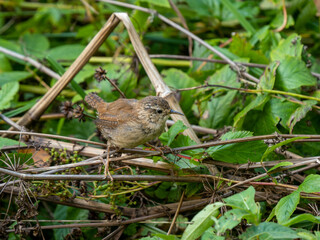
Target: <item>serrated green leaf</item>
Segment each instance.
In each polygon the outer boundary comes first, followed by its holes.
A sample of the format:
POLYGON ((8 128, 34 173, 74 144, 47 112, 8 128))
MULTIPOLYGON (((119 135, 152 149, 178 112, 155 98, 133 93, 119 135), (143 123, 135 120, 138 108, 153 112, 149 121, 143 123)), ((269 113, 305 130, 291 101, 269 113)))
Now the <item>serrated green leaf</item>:
POLYGON ((287 91, 290 90, 299 88, 302 86, 315 86, 316 84, 316 78, 312 76, 309 69, 307 68, 305 63, 301 60, 297 58, 289 56, 287 56, 282 60, 280 65, 277 70, 277 74, 276 81, 275 85, 278 89, 287 91))
POLYGON ((268 170, 268 174, 269 173, 276 169, 284 166, 289 166, 294 164, 291 162, 281 162, 277 164, 270 169, 268 170))
POLYGON ((187 129, 187 128, 180 119, 179 121, 175 122, 170 128, 167 132, 162 133, 160 137, 158 138, 162 141, 165 142, 167 146, 170 146, 171 144, 174 140, 177 135, 187 129))
POLYGON ((290 130, 290 134, 292 133, 293 129, 293 128, 297 122, 298 122, 305 117, 308 112, 311 111, 313 106, 317 104, 317 101, 311 100, 307 100, 302 102, 305 103, 299 107, 294 111, 290 117, 287 122, 287 126, 288 126, 290 130))
MULTIPOLYGON (((205 151, 213 158, 219 161, 234 163, 247 163, 248 161, 255 162, 260 161, 261 157, 267 148, 267 145, 262 141, 252 141, 250 142, 236 143, 217 146, 211 147, 205 151)), ((252 132, 241 131, 237 132, 229 132, 225 134, 221 137, 221 140, 226 140, 240 138, 248 137, 252 136, 252 132)))
POLYGON ((290 217, 295 210, 300 200, 300 194, 298 191, 294 191, 289 195, 285 197, 281 198, 281 199, 278 203, 275 208, 275 214, 279 224, 282 224, 286 222, 290 217))
POLYGON ((227 198, 223 199, 225 201, 227 205, 232 207, 234 209, 240 209, 246 212, 246 214, 244 215, 240 214, 245 217, 249 223, 258 224, 260 221, 260 206, 256 203, 254 199, 255 193, 255 189, 251 186, 246 190, 227 198))
POLYGON ((257 89, 266 89, 270 90, 273 89, 274 83, 275 83, 276 71, 280 63, 281 62, 276 61, 274 62, 273 62, 265 69, 264 74, 260 77, 260 81, 257 86, 257 89))
POLYGON ((320 175, 310 174, 312 175, 308 175, 300 186, 299 185, 298 191, 307 193, 320 192, 320 175))
POLYGON ((248 112, 254 109, 256 109, 264 105, 270 98, 268 94, 260 94, 252 101, 240 112, 234 117, 234 122, 233 126, 236 127, 240 127, 236 125, 239 125, 240 120, 241 120, 245 117, 248 112))
POLYGON ((281 40, 276 48, 272 50, 270 54, 271 60, 272 61, 281 61, 281 62, 288 56, 296 57, 297 59, 301 59, 301 54, 303 49, 303 45, 301 43, 301 37, 298 35, 294 33, 295 34, 292 34, 286 39, 281 40))
POLYGON ((23 50, 28 52, 30 54, 28 55, 35 56, 41 58, 45 56, 46 55, 46 51, 49 49, 50 44, 47 38, 41 34, 32 34, 28 33, 28 34, 23 35, 22 40, 22 48, 23 50))
POLYGON ((196 215, 192 220, 192 224, 188 225, 182 236, 181 240, 191 240, 196 239, 202 235, 209 227, 213 225, 214 222, 211 217, 217 217, 219 213, 219 210, 224 204, 220 202, 216 202, 216 203, 208 205, 202 210, 198 213, 196 215))
POLYGON ((11 72, 6 72, 0 73, 0 87, 7 83, 14 82, 22 81, 23 80, 31 76, 32 76, 32 74, 28 72, 22 71, 13 71, 11 72))
POLYGON ((283 226, 279 224, 271 222, 264 222, 256 226, 254 225, 247 229, 246 232, 240 235, 240 239, 247 240, 252 240, 256 239, 265 240, 273 240, 280 239, 278 240, 287 239, 294 239, 299 238, 299 237, 296 232, 288 227, 283 226))
POLYGON ((17 92, 18 92, 19 88, 19 83, 17 82, 10 82, 3 85, 0 90, 0 111, 2 110, 10 107, 11 100, 12 100, 17 92))

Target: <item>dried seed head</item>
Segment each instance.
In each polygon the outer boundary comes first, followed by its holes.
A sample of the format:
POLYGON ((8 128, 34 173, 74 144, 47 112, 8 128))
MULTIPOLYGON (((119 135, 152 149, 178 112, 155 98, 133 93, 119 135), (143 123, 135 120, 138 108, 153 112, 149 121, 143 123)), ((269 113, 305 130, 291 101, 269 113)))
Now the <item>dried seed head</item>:
POLYGON ((84 109, 79 105, 77 105, 73 110, 73 116, 79 120, 80 121, 85 121, 84 114, 84 109))
POLYGON ((107 74, 106 70, 105 70, 101 67, 97 68, 95 71, 94 78, 99 82, 100 82, 106 79, 106 72, 107 74))
POLYGON ((71 119, 73 115, 73 109, 72 105, 74 105, 69 101, 67 101, 63 103, 61 107, 60 105, 60 109, 61 113, 63 113, 67 119, 71 119))

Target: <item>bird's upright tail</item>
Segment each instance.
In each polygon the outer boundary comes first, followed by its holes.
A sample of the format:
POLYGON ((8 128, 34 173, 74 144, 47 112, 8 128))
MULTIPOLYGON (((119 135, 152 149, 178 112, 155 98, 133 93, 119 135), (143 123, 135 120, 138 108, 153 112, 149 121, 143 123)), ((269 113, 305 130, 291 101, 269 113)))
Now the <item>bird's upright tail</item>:
POLYGON ((92 108, 97 109, 102 105, 106 104, 101 97, 98 96, 97 93, 93 92, 86 95, 85 100, 92 108))

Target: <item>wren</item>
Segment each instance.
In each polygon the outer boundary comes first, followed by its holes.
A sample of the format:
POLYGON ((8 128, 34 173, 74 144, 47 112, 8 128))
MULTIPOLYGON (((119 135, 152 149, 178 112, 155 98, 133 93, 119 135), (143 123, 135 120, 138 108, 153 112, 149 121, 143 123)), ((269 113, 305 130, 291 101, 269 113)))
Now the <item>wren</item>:
POLYGON ((166 121, 170 114, 178 114, 182 115, 184 114, 171 109, 168 103, 164 98, 155 96, 149 96, 140 100, 132 99, 119 99, 113 102, 107 103, 95 93, 90 93, 85 97, 85 101, 93 108, 97 110, 97 118, 95 122, 103 137, 107 139, 108 143, 106 168, 108 168, 109 162, 109 147, 124 148, 132 148, 145 143, 158 137, 164 130, 166 121))

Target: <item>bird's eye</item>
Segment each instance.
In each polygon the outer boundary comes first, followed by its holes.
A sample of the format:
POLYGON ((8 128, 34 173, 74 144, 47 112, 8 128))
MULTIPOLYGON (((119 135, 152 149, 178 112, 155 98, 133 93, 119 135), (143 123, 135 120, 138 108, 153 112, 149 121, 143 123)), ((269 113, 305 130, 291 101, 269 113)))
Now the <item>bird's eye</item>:
POLYGON ((161 114, 163 112, 160 108, 159 110, 158 108, 157 113, 161 114))

